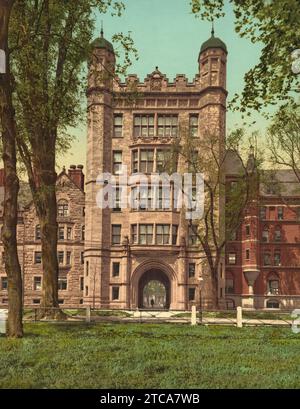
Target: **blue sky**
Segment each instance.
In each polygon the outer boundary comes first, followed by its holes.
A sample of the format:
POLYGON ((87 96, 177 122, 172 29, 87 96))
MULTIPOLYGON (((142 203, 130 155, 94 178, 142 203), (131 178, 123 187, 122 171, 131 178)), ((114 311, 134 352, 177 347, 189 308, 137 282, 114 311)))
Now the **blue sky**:
MULTIPOLYGON (((198 54, 202 43, 210 37, 211 27, 209 23, 196 18, 191 12, 189 0, 123 0, 126 9, 121 17, 113 17, 108 13, 97 17, 97 26, 95 37, 99 36, 102 19, 104 26, 104 35, 109 41, 114 33, 130 31, 139 53, 139 60, 133 63, 128 73, 135 73, 142 80, 157 67, 171 80, 178 74, 186 74, 189 80, 193 79, 198 69, 197 64, 198 54)), ((258 62, 261 48, 259 44, 252 44, 249 40, 240 38, 234 31, 234 17, 231 7, 228 3, 225 8, 226 16, 215 22, 215 35, 219 37, 227 44, 228 50, 227 83, 227 88, 229 92, 229 100, 236 92, 240 93, 243 88, 245 73, 258 62)), ((83 124, 73 132, 77 137, 70 152, 59 159, 59 165, 85 164, 86 129, 83 124)), ((239 113, 227 113, 227 129, 230 130, 242 123, 239 113)), ((257 129, 263 132, 267 123, 260 115, 254 114, 252 118, 257 121, 257 129)))

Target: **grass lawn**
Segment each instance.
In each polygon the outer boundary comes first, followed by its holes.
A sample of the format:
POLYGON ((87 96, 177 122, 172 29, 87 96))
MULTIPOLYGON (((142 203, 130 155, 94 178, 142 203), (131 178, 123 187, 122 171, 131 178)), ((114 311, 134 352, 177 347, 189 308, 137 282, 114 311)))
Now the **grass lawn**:
POLYGON ((290 328, 247 328, 239 329, 232 327, 195 327, 177 324, 101 324, 89 325, 82 323, 62 324, 34 323, 25 325, 26 335, 22 340, 10 340, 0 337, 0 388, 300 388, 300 335, 293 334, 290 328))

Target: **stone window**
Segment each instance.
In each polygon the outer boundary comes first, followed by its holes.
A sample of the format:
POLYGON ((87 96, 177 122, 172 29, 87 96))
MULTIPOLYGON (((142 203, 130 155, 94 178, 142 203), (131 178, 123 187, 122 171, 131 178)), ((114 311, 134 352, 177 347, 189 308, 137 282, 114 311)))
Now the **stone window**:
POLYGON ((64 251, 58 251, 57 256, 58 260, 58 264, 63 264, 64 262, 64 251))
POLYGON ((269 231, 268 227, 264 227, 262 233, 262 241, 265 242, 269 242, 269 231))
POLYGON ((85 226, 84 224, 81 228, 81 240, 84 241, 85 239, 85 226))
POLYGON ((72 227, 69 227, 68 225, 67 230, 67 240, 71 240, 72 238, 72 227))
POLYGON ((84 277, 80 277, 80 291, 84 291, 84 277))
POLYGON ((234 294, 234 280, 232 276, 228 276, 230 277, 226 277, 225 284, 225 293, 228 294, 234 294))
POLYGON ((274 295, 278 295, 279 293, 279 281, 277 277, 278 276, 272 275, 268 278, 268 294, 274 295))
POLYGON ((198 137, 198 122, 199 116, 196 114, 191 114, 189 118, 189 124, 190 136, 193 137, 198 137))
POLYGON ((246 225, 245 228, 245 233, 248 238, 250 235, 250 225, 246 225))
POLYGON ((170 243, 170 225, 164 224, 159 224, 157 225, 156 226, 156 244, 161 245, 170 243))
POLYGON ((228 255, 228 264, 233 265, 235 265, 237 260, 236 253, 234 252, 230 252, 228 255))
POLYGON ((168 168, 172 167, 173 172, 175 172, 177 167, 173 164, 171 150, 169 149, 157 149, 156 154, 156 172, 160 173, 164 172, 168 172, 168 168))
POLYGON ((248 262, 250 259, 250 249, 246 249, 246 252, 245 257, 248 262))
POLYGON ((121 225, 112 225, 112 245, 117 245, 121 244, 121 225))
POLYGON ((278 250, 275 250, 274 255, 274 265, 276 266, 280 266, 281 264, 281 252, 278 248, 278 250))
POLYGON ((33 299, 33 304, 40 304, 40 299, 33 299))
POLYGON ((7 291, 8 287, 8 278, 6 277, 1 277, 1 290, 3 291, 7 291))
POLYGON ((176 245, 177 243, 178 227, 177 225, 172 225, 172 245, 176 245))
POLYGON ((63 290, 63 291, 67 290, 67 278, 65 277, 62 277, 58 278, 58 290, 63 290))
POLYGON ((84 264, 84 252, 81 252, 80 256, 81 262, 81 264, 84 264))
POLYGON ((118 175, 120 175, 122 170, 122 151, 113 151, 113 174, 118 175))
POLYGON ((280 304, 278 300, 276 300, 270 299, 272 300, 267 300, 266 304, 266 308, 278 309, 280 308, 280 304))
POLYGON ((169 115, 158 115, 158 137, 176 137, 178 133, 178 115, 171 115, 167 114, 169 115))
POLYGON ((65 227, 63 226, 59 226, 58 229, 58 239, 60 240, 64 240, 65 238, 65 227))
POLYGON ((188 297, 189 301, 195 301, 196 289, 194 288, 189 288, 188 291, 188 297))
POLYGON ((141 149, 140 154, 140 172, 145 173, 152 173, 154 169, 154 149, 141 149))
POLYGON ((267 213, 267 209, 264 205, 263 207, 260 207, 260 219, 262 220, 266 220, 267 216, 266 218, 267 213))
POLYGON ((42 262, 42 252, 40 251, 36 251, 34 254, 34 263, 37 264, 41 264, 42 262))
POLYGON ((113 136, 118 138, 121 137, 122 137, 123 119, 123 115, 121 114, 118 114, 114 115, 114 134, 113 136))
POLYGON ((138 224, 135 224, 131 225, 131 242, 132 244, 136 244, 138 242, 137 225, 138 224))
POLYGON ((64 304, 64 299, 58 299, 58 303, 60 304, 64 304))
POLYGON ((135 115, 134 118, 134 137, 153 137, 154 135, 154 114, 149 114, 151 115, 135 115))
POLYGON ((278 207, 277 210, 277 216, 278 220, 284 220, 284 208, 282 207, 278 207))
POLYGON ((88 286, 85 286, 85 296, 88 296, 89 291, 88 286))
POLYGON ((188 268, 188 277, 190 278, 194 278, 195 276, 196 267, 195 263, 189 263, 188 268))
POLYGON ((112 287, 112 300, 119 300, 119 287, 112 287))
POLYGON ((280 242, 282 239, 281 228, 280 226, 276 226, 274 234, 274 239, 276 242, 280 242))
POLYGON ((69 214, 69 209, 68 202, 65 200, 61 200, 58 202, 57 209, 58 216, 63 217, 67 217, 69 214))
POLYGON ((71 251, 67 251, 66 256, 66 265, 71 265, 71 251))
POLYGON ((114 200, 113 211, 121 211, 121 188, 117 187, 119 188, 115 188, 115 195, 114 200))
POLYGON ((120 263, 118 262, 113 262, 112 265, 112 276, 114 277, 118 277, 120 273, 120 263))
POLYGON ((40 225, 36 225, 35 232, 35 238, 36 240, 40 240, 41 238, 41 230, 40 225))
POLYGON ((137 173, 139 170, 139 151, 137 150, 133 150, 132 153, 132 173, 137 173))
POLYGON ((86 275, 88 278, 89 272, 89 261, 87 261, 86 264, 86 275))
POLYGON ((143 224, 139 225, 139 243, 143 245, 146 244, 153 244, 153 225, 149 224, 143 224))
POLYGON ((265 251, 263 254, 263 265, 266 266, 271 265, 271 253, 269 251, 265 251))
POLYGON ((42 289, 42 277, 38 276, 35 276, 34 279, 34 283, 33 288, 34 286, 34 291, 41 291, 42 289))

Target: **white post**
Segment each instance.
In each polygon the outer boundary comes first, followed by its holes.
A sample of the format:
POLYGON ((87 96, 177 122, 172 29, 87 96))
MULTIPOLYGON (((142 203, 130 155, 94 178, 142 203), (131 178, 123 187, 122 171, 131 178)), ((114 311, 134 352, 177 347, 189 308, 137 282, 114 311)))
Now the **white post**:
POLYGON ((86 322, 89 323, 91 322, 91 308, 92 307, 88 306, 86 308, 86 322))
POLYGON ((196 306, 194 305, 192 306, 191 315, 191 325, 196 325, 197 322, 196 317, 196 306))
POLYGON ((242 320, 242 307, 238 306, 237 309, 237 326, 238 328, 242 328, 243 325, 242 320))

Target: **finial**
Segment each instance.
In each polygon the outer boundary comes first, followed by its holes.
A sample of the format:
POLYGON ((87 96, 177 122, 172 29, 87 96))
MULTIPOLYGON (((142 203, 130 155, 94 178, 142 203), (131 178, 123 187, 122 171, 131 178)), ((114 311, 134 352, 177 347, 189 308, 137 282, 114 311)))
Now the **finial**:
POLYGON ((156 66, 156 71, 158 71, 158 66, 156 66))
POLYGON ((214 20, 212 20, 212 26, 211 35, 213 38, 215 33, 214 26, 214 20))
POLYGON ((101 20, 101 35, 102 39, 104 35, 103 26, 103 20, 101 20))
POLYGON ((250 148, 250 155, 254 155, 254 147, 251 143, 250 148))

